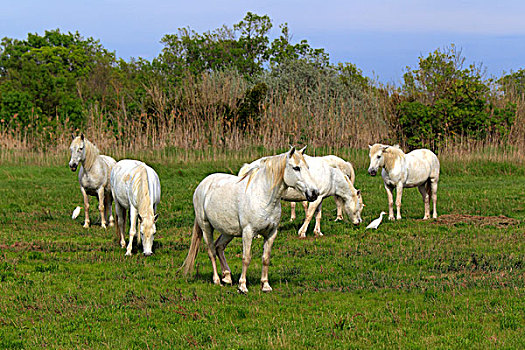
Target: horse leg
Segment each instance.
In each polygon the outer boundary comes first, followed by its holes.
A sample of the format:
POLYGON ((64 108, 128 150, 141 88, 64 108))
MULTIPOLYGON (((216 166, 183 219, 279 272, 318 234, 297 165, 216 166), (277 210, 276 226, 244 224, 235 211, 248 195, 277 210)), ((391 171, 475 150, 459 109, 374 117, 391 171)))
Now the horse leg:
POLYGON ((132 205, 131 204, 129 209, 130 217, 130 225, 129 236, 129 240, 125 256, 130 256, 132 251, 132 247, 133 239, 136 234, 137 226, 137 216, 138 212, 136 208, 132 205))
POLYGON ((101 219, 101 226, 102 228, 106 228, 105 208, 104 205, 105 202, 104 187, 100 187, 97 191, 98 198, 99 202, 99 204, 98 208, 100 213, 101 219))
POLYGON ((83 227, 85 228, 89 228, 90 224, 89 213, 89 199, 88 195, 85 190, 82 186, 80 186, 81 192, 83 196, 85 213, 85 221, 83 227))
POLYGON ((314 233, 317 238, 318 237, 323 236, 323 235, 320 228, 320 224, 322 216, 322 202, 317 208, 317 209, 315 212, 316 224, 315 222, 314 233))
POLYGON ((429 219, 430 217, 430 207, 429 203, 430 199, 429 192, 428 194, 427 189, 428 181, 423 184, 418 186, 418 188, 422 196, 422 197, 424 204, 424 215, 423 220, 429 219))
POLYGON ((391 187, 385 184, 385 188, 387 193, 388 202, 389 210, 389 220, 395 220, 393 208, 393 195, 392 190, 393 192, 393 187, 391 187))
POLYGON ((305 214, 307 211, 308 205, 309 205, 308 201, 304 201, 300 202, 302 203, 304 210, 305 214))
POLYGON ((203 237, 205 242, 207 246, 207 252, 212 265, 213 273, 213 282, 217 285, 221 285, 220 277, 219 277, 217 268, 216 259, 217 253, 213 238, 213 229, 209 223, 204 223, 201 228, 203 232, 203 237))
POLYGON ((119 204, 118 201, 115 201, 115 209, 116 223, 117 239, 120 239, 120 244, 123 249, 126 245, 124 235, 125 229, 126 213, 126 209, 119 204))
POLYGON ((438 217, 437 210, 437 194, 438 184, 438 180, 434 178, 433 177, 430 181, 430 186, 433 204, 433 218, 437 218, 438 217))
POLYGON ((316 201, 309 203, 305 220, 301 228, 299 229, 298 234, 300 238, 305 238, 309 223, 312 219, 317 208, 321 203, 323 199, 320 195, 316 201))
POLYGON ((396 219, 399 220, 402 218, 401 215, 401 206, 403 190, 403 185, 400 183, 399 183, 396 188, 396 201, 397 215, 396 219))
POLYGON ((277 235, 277 227, 266 237, 264 241, 262 261, 262 268, 261 283, 263 292, 269 292, 273 290, 269 284, 268 275, 269 264, 270 262, 271 249, 274 241, 277 235))
POLYGON ((231 274, 231 270, 228 265, 224 253, 226 247, 231 241, 233 238, 233 236, 221 234, 215 243, 215 248, 221 265, 222 275, 222 282, 228 284, 232 284, 231 274))
POLYGON ((110 227, 114 226, 114 220, 112 206, 113 199, 112 195, 110 191, 106 191, 105 200, 105 214, 106 220, 109 220, 109 225, 110 227))
POLYGON ((244 294, 248 292, 246 285, 246 276, 248 267, 251 261, 251 247, 254 236, 254 234, 250 228, 245 228, 242 233, 243 249, 242 266, 242 270, 239 282, 238 291, 244 294))
POLYGON ((295 220, 296 216, 296 202, 290 202, 291 208, 291 213, 290 222, 293 222, 295 220))
POLYGON ((337 216, 335 220, 335 221, 339 221, 343 220, 343 212, 342 214, 343 206, 343 202, 341 198, 337 196, 334 196, 334 198, 337 208, 337 216))

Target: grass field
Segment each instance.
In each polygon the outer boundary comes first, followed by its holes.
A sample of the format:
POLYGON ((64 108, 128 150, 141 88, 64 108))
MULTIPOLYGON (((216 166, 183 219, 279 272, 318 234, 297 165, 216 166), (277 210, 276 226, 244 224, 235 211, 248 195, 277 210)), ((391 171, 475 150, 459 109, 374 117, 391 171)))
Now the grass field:
POLYGON ((357 164, 356 186, 362 190, 366 205, 361 226, 356 228, 347 222, 334 222, 335 206, 332 198, 323 204, 322 239, 313 238, 313 223, 305 240, 297 239, 297 231, 305 214, 298 205, 298 220, 289 224, 289 204, 284 204, 280 230, 273 249, 269 277, 274 292, 265 294, 260 291, 262 240, 254 242, 252 262, 248 272, 248 295, 239 295, 236 290, 241 268, 241 241, 235 238, 225 252, 233 272, 234 286, 213 286, 209 260, 202 246, 197 259, 197 273, 188 280, 177 272, 187 253, 193 221, 192 194, 197 184, 209 173, 237 171, 242 162, 150 163, 161 177, 162 195, 153 256, 146 258, 135 247, 133 257, 126 257, 117 242, 114 228, 101 229, 95 204, 91 208, 92 228, 82 229, 83 214, 73 222, 70 217, 72 210, 82 202, 75 174, 69 170, 66 162, 59 166, 0 166, 0 348, 213 348, 485 348, 490 347, 525 348, 525 170, 509 163, 444 161, 438 196, 438 213, 448 219, 422 222, 423 206, 417 189, 405 190, 403 198, 403 221, 383 223, 377 231, 364 231, 366 224, 387 208, 386 195, 380 177, 372 178, 366 174, 366 157, 363 153, 357 164), (458 215, 503 216, 510 218, 480 218, 470 221, 458 215))

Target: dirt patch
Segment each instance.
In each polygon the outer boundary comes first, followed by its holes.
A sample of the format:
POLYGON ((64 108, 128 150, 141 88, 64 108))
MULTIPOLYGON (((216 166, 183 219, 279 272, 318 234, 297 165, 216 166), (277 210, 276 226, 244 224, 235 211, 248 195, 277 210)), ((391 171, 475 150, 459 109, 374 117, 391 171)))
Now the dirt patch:
POLYGON ((461 223, 473 224, 477 226, 494 226, 500 228, 505 228, 511 226, 517 225, 519 222, 519 220, 507 217, 503 215, 495 216, 482 216, 462 214, 453 214, 449 215, 441 215, 436 219, 431 222, 435 224, 448 225, 453 225, 461 223))

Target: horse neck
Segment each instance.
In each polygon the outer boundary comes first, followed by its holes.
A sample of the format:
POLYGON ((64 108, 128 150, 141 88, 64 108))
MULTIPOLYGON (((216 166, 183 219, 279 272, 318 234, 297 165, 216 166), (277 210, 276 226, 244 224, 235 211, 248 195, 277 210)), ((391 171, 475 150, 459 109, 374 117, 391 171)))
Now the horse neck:
POLYGON ((269 163, 263 163, 254 175, 253 182, 253 186, 259 186, 259 196, 266 199, 265 202, 269 203, 276 202, 280 202, 281 196, 287 187, 284 182, 283 171, 285 170, 280 167, 286 166, 279 163, 281 160, 277 158, 277 162, 269 163))
POLYGON ((385 161, 384 166, 388 173, 389 172, 394 168, 397 162, 404 162, 405 158, 405 156, 404 152, 399 149, 399 150, 390 151, 385 153, 384 154, 385 161))
POLYGON ((86 139, 84 142, 85 152, 85 157, 83 161, 83 165, 85 170, 88 171, 92 168, 100 154, 96 146, 86 139))
POLYGON ((335 195, 336 195, 341 198, 346 202, 347 201, 352 200, 353 196, 355 192, 356 191, 354 187, 351 183, 349 179, 348 180, 343 176, 337 176, 336 174, 335 180, 336 184, 335 189, 335 195))
POLYGON ((140 216, 145 217, 149 215, 153 215, 153 208, 151 204, 151 200, 148 181, 147 170, 144 168, 142 166, 138 173, 138 179, 134 183, 135 188, 133 192, 136 193, 136 198, 138 206, 138 211, 140 216))

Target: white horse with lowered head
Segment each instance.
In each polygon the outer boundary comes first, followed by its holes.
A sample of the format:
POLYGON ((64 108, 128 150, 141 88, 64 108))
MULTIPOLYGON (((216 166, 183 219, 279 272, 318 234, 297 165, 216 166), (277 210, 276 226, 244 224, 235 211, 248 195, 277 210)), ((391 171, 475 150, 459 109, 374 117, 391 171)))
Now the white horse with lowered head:
MULTIPOLYGON (((346 212, 353 224, 357 225, 362 221, 360 216, 364 205, 362 199, 360 191, 355 189, 350 178, 339 169, 328 162, 322 157, 313 157, 303 154, 305 148, 298 151, 304 158, 309 167, 309 170, 317 186, 319 193, 318 199, 305 206, 306 217, 304 222, 298 233, 299 237, 304 238, 310 222, 315 214, 316 220, 314 231, 315 236, 323 236, 320 226, 322 201, 327 197, 332 196, 336 199, 336 203, 346 212)), ((283 193, 281 199, 292 203, 306 201, 304 194, 292 188, 288 188, 283 193)), ((252 169, 259 167, 261 163, 267 157, 264 157, 249 164, 245 164, 240 170, 238 175, 243 176, 252 169)))
MULTIPOLYGON (((334 155, 329 155, 325 156, 316 157, 323 160, 331 167, 339 169, 342 173, 348 177, 353 185, 355 184, 355 172, 351 163, 341 158, 334 155)), ((336 203, 337 211, 337 215, 335 221, 343 220, 343 208, 344 204, 338 196, 333 196, 336 203)), ((291 202, 291 214, 290 221, 294 221, 296 217, 296 202, 291 202)), ((303 201, 302 204, 306 213, 308 206, 308 202, 303 201)), ((319 216, 319 221, 322 215, 322 210, 320 209, 316 217, 316 227, 317 225, 317 216, 319 216)))
POLYGON ((114 220, 112 213, 112 197, 110 185, 110 176, 111 170, 116 162, 113 158, 105 155, 100 155, 97 147, 81 134, 80 136, 74 136, 70 146, 71 157, 69 163, 70 168, 74 173, 80 164, 78 178, 81 192, 83 196, 85 215, 84 227, 88 228, 90 224, 89 213, 89 196, 98 196, 99 204, 98 208, 101 216, 101 227, 106 228, 107 219, 109 222, 109 226, 113 226, 114 220))
POLYGON ((242 269, 238 289, 242 293, 247 293, 246 280, 246 273, 251 260, 251 247, 254 237, 261 235, 264 239, 261 282, 263 291, 268 292, 272 290, 269 283, 268 276, 271 249, 276 236, 281 216, 281 197, 286 188, 291 187, 303 194, 310 201, 316 201, 318 192, 303 156, 292 147, 288 153, 265 158, 257 168, 253 168, 243 177, 227 174, 216 173, 208 176, 197 186, 193 198, 195 213, 195 220, 189 252, 183 265, 184 275, 190 274, 193 269, 201 238, 203 237, 208 249, 208 255, 212 263, 214 283, 221 285, 221 280, 217 272, 216 257, 218 255, 222 271, 222 282, 231 284, 231 271, 227 263, 224 253, 225 248, 234 237, 242 237, 243 246, 242 269), (220 232, 219 238, 213 242, 213 230, 220 232))
POLYGON ((159 178, 156 172, 150 167, 144 163, 136 160, 125 159, 118 162, 113 168, 111 175, 111 186, 113 195, 115 202, 115 209, 117 221, 117 234, 120 239, 120 245, 125 248, 124 230, 125 232, 126 211, 129 210, 130 220, 129 241, 125 255, 131 255, 133 239, 136 234, 137 218, 140 224, 140 234, 138 238, 138 242, 142 241, 144 255, 148 256, 152 254, 152 248, 156 231, 156 227, 155 223, 157 218, 156 211, 157 206, 160 202, 161 190, 159 178))
POLYGON ((369 147, 370 165, 367 172, 372 176, 376 175, 380 168, 382 168, 382 176, 387 193, 389 208, 389 219, 394 221, 393 200, 393 189, 396 189, 397 220, 401 219, 401 203, 403 188, 418 187, 423 199, 425 207, 425 213, 423 219, 430 219, 430 197, 432 197, 433 205, 433 218, 437 218, 437 212, 436 208, 437 198, 437 192, 440 170, 440 163, 436 155, 431 151, 427 149, 419 149, 406 154, 400 149, 398 145, 392 146, 379 144, 375 144, 369 147))

